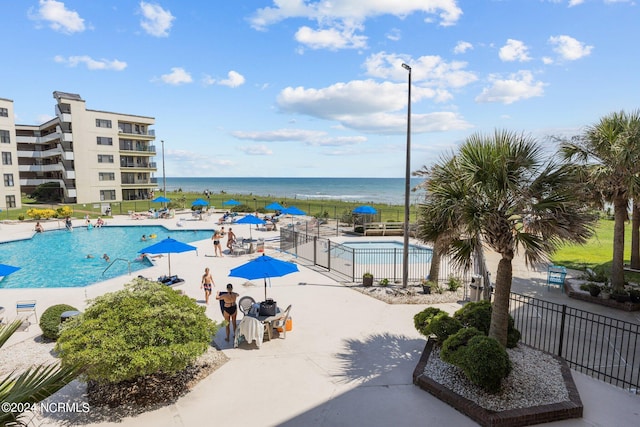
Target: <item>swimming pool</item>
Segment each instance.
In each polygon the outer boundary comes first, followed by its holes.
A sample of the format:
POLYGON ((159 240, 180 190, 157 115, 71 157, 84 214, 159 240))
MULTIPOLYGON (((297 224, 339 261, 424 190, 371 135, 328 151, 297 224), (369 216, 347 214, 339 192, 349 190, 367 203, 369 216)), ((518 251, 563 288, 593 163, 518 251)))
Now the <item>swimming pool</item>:
MULTIPOLYGON (((404 243, 396 241, 345 241, 340 245, 349 249, 342 251, 344 257, 355 258, 355 263, 364 265, 377 264, 391 264, 402 263, 404 243)), ((430 263, 433 249, 415 245, 409 245, 408 259, 410 263, 430 263)), ((333 252, 338 252, 337 256, 341 256, 339 250, 333 252)))
POLYGON ((88 229, 84 227, 74 228, 73 232, 62 230, 49 231, 37 234, 31 239, 9 242, 0 244, 0 263, 22 267, 21 269, 0 281, 0 289, 26 288, 82 287, 101 281, 127 274, 130 265, 132 272, 152 266, 148 261, 137 262, 138 251, 168 237, 187 243, 210 238, 213 230, 187 230, 171 231, 161 226, 109 226, 107 227, 88 229), (108 254, 111 260, 121 258, 130 262, 116 262, 104 273, 105 268, 110 264, 101 258, 104 253, 108 254), (157 238, 144 241, 140 241, 143 234, 147 236, 155 234, 157 238), (89 253, 94 258, 86 258, 89 253))

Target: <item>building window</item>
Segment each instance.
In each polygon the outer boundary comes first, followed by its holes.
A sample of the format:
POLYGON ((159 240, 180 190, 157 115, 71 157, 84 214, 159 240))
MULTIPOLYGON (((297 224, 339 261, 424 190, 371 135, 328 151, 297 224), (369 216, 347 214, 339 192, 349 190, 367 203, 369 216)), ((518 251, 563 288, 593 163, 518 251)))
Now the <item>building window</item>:
POLYGON ((113 145, 111 137, 97 137, 97 144, 100 145, 113 145))
POLYGON ((99 172, 99 180, 102 181, 114 181, 115 179, 115 173, 107 172, 99 172))
POLYGON ((15 208, 16 206, 16 199, 14 195, 7 195, 5 199, 6 201, 6 207, 9 208, 15 208))
POLYGON ((0 142, 3 143, 10 143, 10 134, 8 130, 0 130, 0 142))
POLYGON ((14 185, 13 174, 4 174, 4 183, 5 187, 13 187, 14 185))
POLYGON ((0 117, 8 117, 8 109, 6 108, 0 108, 0 117))
POLYGON ((112 126, 112 124, 111 120, 100 119, 96 119, 96 127, 109 128, 113 127, 112 126))
POLYGON ((12 165, 12 160, 11 153, 9 152, 2 152, 2 164, 5 165, 12 165))
POLYGON ((104 155, 98 154, 98 163, 114 163, 114 156, 112 155, 104 155))
POLYGON ((116 196, 116 191, 114 190, 100 190, 100 200, 103 201, 111 200, 115 200, 116 196))

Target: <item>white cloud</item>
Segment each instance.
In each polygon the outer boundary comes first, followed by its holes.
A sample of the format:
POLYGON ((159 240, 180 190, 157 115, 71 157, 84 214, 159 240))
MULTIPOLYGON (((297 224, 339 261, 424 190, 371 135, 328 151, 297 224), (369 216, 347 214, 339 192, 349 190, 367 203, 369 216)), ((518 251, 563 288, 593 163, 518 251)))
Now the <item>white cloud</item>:
POLYGON ((346 49, 357 49, 366 47, 367 37, 354 34, 356 30, 361 29, 360 27, 344 28, 337 28, 339 27, 315 30, 307 26, 304 26, 299 28, 295 35, 296 41, 312 49, 327 49, 331 50, 346 49))
POLYGON ((535 81, 533 75, 530 71, 522 70, 503 79, 498 75, 491 75, 489 79, 491 83, 491 87, 485 88, 479 96, 475 98, 476 102, 483 103, 497 102, 505 104, 510 104, 517 101, 543 95, 545 83, 539 81, 535 81))
POLYGON ((521 41, 512 39, 508 39, 506 44, 499 50, 499 56, 502 61, 511 62, 516 61, 521 62, 525 62, 531 59, 528 54, 528 47, 521 41))
POLYGON ((271 131, 236 131, 231 133, 237 139, 271 142, 301 142, 311 146, 342 146, 358 144, 366 141, 368 139, 363 136, 356 136, 330 137, 327 132, 311 130, 289 129, 280 129, 271 131))
POLYGON ((386 38, 393 41, 399 41, 401 38, 401 32, 399 29, 395 28, 389 30, 386 35, 386 38))
POLYGON ((446 26, 455 24, 462 14, 462 10, 457 5, 456 0, 381 0, 373 1, 351 0, 344 0, 332 2, 321 0, 315 1, 293 0, 274 0, 274 6, 258 9, 250 20, 253 27, 257 29, 263 29, 268 26, 289 18, 305 18, 319 22, 338 21, 363 22, 369 18, 385 15, 391 15, 403 18, 414 13, 423 13, 431 16, 436 14, 440 19, 440 25, 446 26))
POLYGON ((553 46, 553 50, 564 60, 576 60, 589 55, 593 49, 593 46, 588 46, 572 37, 565 35, 558 36, 553 36, 549 38, 549 43, 553 46))
POLYGON ((77 12, 66 9, 65 3, 54 0, 40 0, 38 9, 34 12, 31 8, 28 14, 29 18, 38 21, 47 21, 50 28, 61 33, 70 34, 83 31, 86 29, 84 21, 77 12))
POLYGON ((96 60, 87 55, 79 56, 71 56, 67 58, 58 55, 54 57, 54 61, 60 63, 64 63, 71 67, 75 67, 83 63, 89 70, 109 70, 122 71, 127 67, 127 63, 119 60, 108 60, 104 59, 96 60))
MULTIPOLYGON (((383 79, 389 79, 397 81, 407 81, 407 72, 402 66, 402 62, 412 67, 412 81, 418 83, 422 82, 426 85, 439 87, 446 92, 446 88, 458 88, 463 87, 477 80, 477 76, 471 72, 465 70, 467 62, 455 61, 448 62, 438 56, 424 56, 414 59, 401 55, 380 52, 370 55, 365 61, 364 66, 368 75, 383 79)), ((444 100, 449 99, 451 95, 447 95, 444 100)))
POLYGON ((245 78, 239 73, 235 71, 232 70, 228 72, 228 78, 220 81, 219 80, 218 84, 234 88, 240 86, 245 83, 245 78))
POLYGON ((252 145, 250 146, 239 147, 239 150, 243 152, 248 155, 257 155, 261 156, 268 155, 272 155, 273 153, 274 152, 265 145, 252 145))
MULTIPOLYGON (((406 114, 402 111, 406 109, 407 83, 377 82, 370 80, 339 83, 320 89, 309 89, 288 87, 281 91, 276 101, 283 111, 306 115, 327 120, 337 121, 344 127, 370 133, 399 134, 406 132, 406 114)), ((417 133, 427 131, 451 129, 464 129, 469 125, 455 114, 445 112, 428 114, 412 114, 412 130, 417 133)), ((412 103, 425 98, 434 98, 440 95, 432 89, 416 86, 412 87, 412 103)))
POLYGON ((156 37, 167 37, 173 21, 175 18, 170 11, 164 9, 160 6, 156 4, 147 3, 143 1, 140 4, 140 10, 143 17, 140 23, 141 27, 149 34, 156 37))
POLYGON ((543 64, 548 65, 553 63, 554 62, 552 58, 550 57, 543 57, 542 60, 543 64))
POLYGON ((191 83, 193 80, 190 74, 184 69, 180 67, 175 67, 171 68, 171 73, 162 75, 161 74, 160 80, 164 83, 172 85, 179 85, 184 84, 191 83))
POLYGON ((473 49, 473 45, 471 43, 464 41, 459 41, 454 48, 453 51, 456 54, 462 54, 469 50, 473 49))

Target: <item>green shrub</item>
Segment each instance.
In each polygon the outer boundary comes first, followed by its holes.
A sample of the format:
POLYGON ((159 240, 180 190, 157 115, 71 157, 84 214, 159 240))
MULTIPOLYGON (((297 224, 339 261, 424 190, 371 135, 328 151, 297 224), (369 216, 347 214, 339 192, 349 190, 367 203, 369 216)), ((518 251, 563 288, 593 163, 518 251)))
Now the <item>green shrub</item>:
MULTIPOLYGON (((454 313, 454 317, 467 327, 475 327, 486 335, 488 335, 491 321, 491 302, 486 300, 476 302, 470 302, 454 313)), ((512 316, 509 316, 507 336, 507 347, 512 348, 516 346, 521 337, 520 332, 515 328, 515 324, 512 316)))
POLYGON ((95 299, 82 316, 65 322, 55 349, 60 352, 63 365, 79 364, 84 367, 88 379, 101 383, 116 383, 155 373, 176 373, 182 371, 208 348, 219 326, 205 315, 205 307, 200 307, 190 297, 178 294, 174 289, 158 283, 135 278, 132 283, 126 285, 124 290, 106 294, 95 299))
POLYGON ((385 287, 388 286, 390 282, 388 278, 384 278, 380 280, 379 284, 381 287, 385 287))
POLYGON ((425 330, 425 329, 434 317, 442 313, 446 314, 446 312, 440 309, 433 307, 429 307, 424 310, 414 315, 414 325, 417 331, 426 336, 429 336, 431 333, 425 330))
POLYGON ((450 276, 447 283, 448 289, 449 291, 454 292, 462 286, 462 281, 459 277, 451 276, 450 276))
POLYGON ((459 367, 464 357, 469 340, 474 337, 479 335, 483 335, 483 333, 474 327, 469 327, 461 329, 447 338, 443 343, 440 355, 441 360, 459 367))
POLYGON ((54 305, 47 308, 40 317, 39 325, 42 331, 43 337, 50 340, 55 340, 58 338, 61 321, 61 314, 67 311, 77 311, 77 308, 66 304, 57 304, 59 305, 54 305))
POLYGON ((446 313, 440 313, 431 319, 431 320, 424 329, 424 331, 436 336, 437 340, 441 343, 464 327, 461 322, 451 317, 446 313))
POLYGON ((506 351, 496 339, 481 335, 472 338, 468 341, 462 362, 460 366, 470 381, 491 393, 499 392, 502 379, 508 376, 511 370, 511 363, 506 351))

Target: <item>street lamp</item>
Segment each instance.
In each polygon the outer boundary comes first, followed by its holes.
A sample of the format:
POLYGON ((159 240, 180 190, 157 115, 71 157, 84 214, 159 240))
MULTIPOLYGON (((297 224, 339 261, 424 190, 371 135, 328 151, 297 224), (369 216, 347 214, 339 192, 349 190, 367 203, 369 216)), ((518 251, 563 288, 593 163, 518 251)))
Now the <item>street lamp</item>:
MULTIPOLYGON (((163 166, 162 164, 163 174, 163 183, 164 197, 166 200, 166 182, 165 163, 165 159, 164 144, 164 140, 161 140, 162 150, 162 160, 163 166)), ((164 202, 165 204, 165 208, 166 206, 166 202, 164 202)))
POLYGON ((411 172, 410 162, 411 124, 411 67, 403 62, 402 67, 408 71, 408 97, 407 120, 407 131, 406 154, 405 186, 404 209, 404 226, 403 235, 404 239, 403 244, 403 263, 402 286, 404 288, 408 287, 409 264, 408 265, 409 239, 410 202, 410 182, 411 172))

